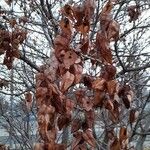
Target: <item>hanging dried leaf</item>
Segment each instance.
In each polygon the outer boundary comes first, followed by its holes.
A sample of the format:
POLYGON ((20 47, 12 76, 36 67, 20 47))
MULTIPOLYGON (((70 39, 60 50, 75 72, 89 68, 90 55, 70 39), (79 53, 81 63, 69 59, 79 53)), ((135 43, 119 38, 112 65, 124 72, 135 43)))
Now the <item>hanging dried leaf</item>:
POLYGON ((96 148, 96 141, 94 137, 91 129, 87 129, 85 132, 84 131, 82 135, 84 139, 91 147, 96 148))
POLYGON ((63 14, 67 17, 73 21, 74 21, 74 17, 73 10, 72 6, 68 4, 67 4, 62 8, 61 12, 62 10, 62 14, 63 14))
POLYGON ((128 14, 130 18, 129 21, 129 22, 136 21, 141 13, 140 11, 140 7, 136 5, 131 5, 133 6, 129 6, 127 12, 128 10, 128 14))
POLYGON ((66 114, 70 115, 68 114, 72 115, 71 114, 74 108, 75 104, 72 100, 68 99, 66 99, 65 102, 66 114))
POLYGON ((64 60, 63 60, 65 67, 65 68, 69 69, 68 68, 75 63, 78 58, 78 55, 72 50, 68 51, 67 51, 64 56, 64 60))
POLYGON ((92 129, 94 125, 95 117, 95 113, 93 109, 89 111, 86 111, 85 113, 86 123, 88 127, 88 128, 92 129))
POLYGON ((105 86, 106 80, 102 78, 98 78, 92 82, 92 88, 96 90, 101 90, 102 92, 105 88, 105 86))
POLYGON ((106 96, 105 97, 106 93, 103 91, 99 90, 95 90, 94 93, 94 98, 93 103, 95 107, 102 107, 103 103, 103 99, 104 100, 106 96))
POLYGON ((109 42, 105 35, 106 34, 101 33, 97 33, 96 38, 96 47, 100 57, 102 61, 103 62, 107 63, 112 64, 112 55, 111 50, 109 44, 109 42))
POLYGON ((115 139, 111 145, 110 146, 110 150, 121 150, 120 142, 119 142, 118 138, 115 138, 115 139))
POLYGON ((77 84, 81 81, 82 77, 83 67, 82 66, 78 64, 74 64, 74 72, 75 78, 74 83, 77 84))
POLYGON ((92 99, 91 101, 88 97, 84 97, 83 99, 82 97, 82 102, 83 110, 84 108, 87 112, 88 111, 92 110, 93 106, 93 104, 92 99))
POLYGON ((71 133, 73 133, 79 130, 80 129, 82 124, 81 125, 81 120, 77 118, 78 119, 74 119, 72 122, 71 127, 71 133))
POLYGON ((109 110, 114 110, 114 106, 112 101, 108 99, 109 100, 105 100, 104 103, 105 108, 109 110))
POLYGON ((82 132, 80 131, 78 131, 73 134, 74 138, 72 142, 71 149, 75 149, 79 143, 83 143, 84 141, 83 142, 82 132))
POLYGON ((131 125, 132 127, 132 125, 136 120, 138 116, 138 111, 134 110, 136 109, 131 109, 130 112, 129 118, 129 122, 131 125))
POLYGON ((110 96, 115 94, 116 90, 117 82, 116 80, 111 80, 106 82, 107 84, 107 90, 110 96))
POLYGON ((60 115, 57 122, 59 130, 60 130, 65 127, 68 126, 71 120, 71 116, 69 115, 65 115, 67 114, 63 115, 60 115))
POLYGON ((120 129, 119 136, 120 143, 122 143, 122 141, 127 139, 128 137, 127 133, 127 129, 125 127, 121 127, 120 129))
POLYGON ((61 20, 60 23, 60 27, 62 31, 62 33, 64 36, 68 36, 71 37, 72 31, 72 26, 68 18, 65 18, 61 20))
POLYGON ((117 22, 113 20, 113 21, 110 22, 107 30, 107 36, 108 40, 113 41, 114 39, 114 41, 118 40, 119 36, 119 31, 120 27, 118 23, 117 22))
POLYGON ((40 87, 36 88, 36 96, 37 98, 45 96, 48 91, 49 90, 45 87, 40 87))
POLYGON ((73 84, 75 76, 68 71, 63 75, 62 79, 61 88, 60 87, 61 91, 65 92, 63 91, 65 91, 73 84))

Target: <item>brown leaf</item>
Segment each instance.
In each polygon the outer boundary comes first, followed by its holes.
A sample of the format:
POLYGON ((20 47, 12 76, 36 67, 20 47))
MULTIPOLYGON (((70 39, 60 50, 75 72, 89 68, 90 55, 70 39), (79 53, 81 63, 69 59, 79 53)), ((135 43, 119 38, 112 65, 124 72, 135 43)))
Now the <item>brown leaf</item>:
POLYGON ((82 132, 80 131, 78 131, 73 134, 74 138, 71 145, 71 149, 75 149, 78 144, 82 141, 83 141, 82 132))
POLYGON ((82 97, 82 102, 83 110, 84 108, 87 112, 88 111, 92 110, 93 106, 93 104, 92 99, 91 101, 88 97, 84 97, 83 99, 82 97))
POLYGON ((105 98, 106 93, 104 91, 98 90, 94 90, 94 98, 93 102, 95 107, 102 107, 103 103, 103 101, 105 98))
POLYGON ((105 86, 106 80, 102 78, 98 78, 92 82, 92 88, 96 90, 101 90, 102 92, 105 88, 105 86))
POLYGON ((62 33, 65 37, 65 35, 69 37, 71 37, 72 31, 72 26, 69 19, 67 18, 63 18, 60 22, 60 27, 62 31, 62 33))
POLYGON ((91 129, 87 129, 85 132, 84 131, 82 135, 84 139, 91 147, 96 148, 96 141, 94 137, 91 129))
POLYGON ((62 79, 61 86, 60 88, 62 92, 63 91, 64 92, 65 91, 73 84, 75 76, 68 71, 63 75, 62 79))
POLYGON ((101 32, 97 33, 96 38, 96 47, 100 57, 103 62, 107 63, 112 64, 112 55, 111 50, 109 44, 109 42, 104 33, 99 33, 101 32))
POLYGON ((72 100, 68 99, 66 99, 65 102, 66 114, 71 114, 72 110, 73 111, 75 104, 72 100))
POLYGON ((81 106, 82 102, 82 99, 85 95, 85 91, 83 90, 77 90, 76 92, 75 90, 75 95, 77 103, 77 104, 81 106))
POLYGON ((64 60, 63 60, 65 67, 65 68, 69 69, 68 68, 75 63, 78 58, 78 55, 72 50, 68 51, 67 51, 64 56, 64 60))
POLYGON ((28 22, 28 18, 25 16, 23 16, 19 18, 19 23, 23 23, 24 24, 28 22))
POLYGON ((48 91, 49 90, 45 87, 37 87, 36 90, 36 96, 37 98, 45 96, 48 91))
POLYGON ((88 111, 85 112, 86 123, 88 127, 88 128, 92 129, 94 125, 95 117, 95 112, 92 110, 88 111))
POLYGON ((83 39, 83 40, 80 47, 82 53, 86 55, 87 54, 89 53, 89 39, 84 40, 86 39, 83 39))
POLYGON ((105 65, 102 69, 100 77, 104 78, 106 80, 113 80, 116 74, 116 67, 115 67, 112 65, 105 65))
POLYGON ((73 15, 73 9, 71 5, 67 4, 61 9, 63 10, 61 10, 64 15, 73 21, 74 21, 74 15, 73 17, 74 13, 73 15))
POLYGON ((81 120, 77 118, 78 119, 74 119, 72 122, 71 127, 71 133, 73 133, 77 131, 81 128, 81 120))
POLYGON ((83 67, 82 66, 78 64, 74 64, 74 72, 75 78, 74 83, 77 84, 81 81, 82 77, 83 67))
POLYGON ((112 101, 108 99, 109 100, 105 100, 104 105, 106 109, 110 110, 114 110, 114 106, 112 101))
POLYGON ((131 109, 130 112, 129 119, 129 123, 132 125, 136 120, 138 116, 138 111, 134 110, 136 109, 131 109))
POLYGON ((127 129, 125 127, 121 127, 120 130, 119 135, 119 139, 122 144, 122 141, 127 139, 128 137, 127 133, 127 129))
POLYGON ((120 27, 118 23, 117 22, 113 20, 113 21, 110 22, 107 30, 107 37, 110 41, 114 41, 113 40, 115 41, 118 40, 119 36, 119 31, 120 27))
POLYGON ((116 90, 117 82, 116 80, 111 80, 106 82, 107 84, 107 89, 110 96, 115 94, 116 90))
POLYGON ((119 142, 118 138, 115 138, 113 142, 110 146, 110 150, 121 150, 120 142, 119 142))
POLYGON ((71 116, 69 115, 65 115, 67 114, 63 115, 60 115, 58 119, 57 123, 59 130, 60 130, 65 127, 68 126, 71 120, 71 116))
POLYGON ((129 109, 130 108, 130 104, 132 100, 134 95, 131 89, 130 85, 126 84, 124 85, 120 88, 120 89, 118 93, 118 95, 122 100, 126 108, 129 109))
POLYGON ((140 9, 140 7, 136 5, 131 5, 130 7, 129 5, 127 12, 128 10, 128 14, 130 18, 129 21, 130 22, 137 20, 140 14, 141 14, 140 9))
POLYGON ((86 75, 84 76, 83 77, 83 82, 84 86, 87 86, 88 88, 92 88, 92 81, 93 81, 92 77, 86 75))
POLYGON ((32 94, 29 92, 28 91, 25 95, 25 100, 28 102, 32 102, 32 94))

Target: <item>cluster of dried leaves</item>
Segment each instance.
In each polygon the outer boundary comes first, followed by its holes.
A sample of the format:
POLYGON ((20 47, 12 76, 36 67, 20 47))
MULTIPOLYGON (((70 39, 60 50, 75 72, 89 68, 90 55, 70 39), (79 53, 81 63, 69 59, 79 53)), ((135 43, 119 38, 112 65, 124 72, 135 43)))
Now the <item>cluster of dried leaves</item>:
MULTIPOLYGON (((19 58, 20 56, 19 45, 23 43, 23 42, 26 38, 27 33, 24 31, 18 28, 14 28, 11 32, 7 30, 1 29, 0 30, 0 55, 4 54, 5 55, 4 57, 3 64, 7 66, 8 69, 11 69, 12 68, 12 64, 14 60, 14 58, 19 58)), ((12 21, 10 24, 13 24, 14 27, 14 23, 12 21)))
MULTIPOLYGON (((71 125, 71 133, 73 134, 73 138, 71 149, 78 150, 78 149, 87 150, 87 145, 92 148, 96 148, 97 142, 93 134, 93 129, 95 118, 95 110, 97 107, 106 108, 110 121, 116 124, 118 124, 120 120, 121 109, 124 107, 129 109, 133 98, 133 93, 130 86, 127 84, 121 86, 115 78, 116 72, 116 68, 113 64, 112 51, 110 47, 110 43, 119 39, 119 24, 114 20, 112 18, 110 13, 116 1, 108 1, 104 8, 102 10, 99 16, 100 26, 100 30, 96 35, 96 40, 93 44, 96 51, 96 56, 102 63, 101 73, 99 77, 94 77, 83 74, 83 70, 84 56, 95 52, 91 49, 89 37, 90 27, 90 21, 94 13, 95 5, 95 0, 86 0, 82 5, 76 6, 78 5, 72 6, 67 4, 61 9, 62 17, 60 24, 60 32, 55 39, 54 44, 54 50, 51 55, 50 66, 43 65, 41 68, 41 72, 36 74, 36 98, 38 109, 38 116, 39 132, 43 142, 35 144, 35 149, 40 150, 45 148, 46 146, 48 150, 66 149, 68 145, 64 145, 56 143, 57 131, 71 125), (74 48, 70 45, 75 31, 81 35, 80 40, 80 44, 74 48), (84 114, 84 118, 73 117, 73 115, 76 110, 84 114), (76 90, 72 90, 72 87, 81 83, 84 84, 84 88, 76 88, 76 90), (70 90, 73 96, 69 97, 70 90)), ((128 133, 126 127, 121 127, 119 135, 115 134, 114 128, 108 132, 108 136, 111 142, 110 145, 110 149, 113 150, 128 149, 128 133)), ((131 124, 136 120, 135 115, 136 111, 131 110, 129 120, 131 124)), ((130 21, 137 19, 137 15, 132 17, 132 7, 129 10, 130 21)))

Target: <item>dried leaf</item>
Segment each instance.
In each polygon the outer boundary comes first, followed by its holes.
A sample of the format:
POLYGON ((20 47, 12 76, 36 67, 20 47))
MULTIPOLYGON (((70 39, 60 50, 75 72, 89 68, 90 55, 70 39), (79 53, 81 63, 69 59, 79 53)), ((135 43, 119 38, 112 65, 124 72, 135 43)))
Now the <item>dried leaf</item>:
POLYGON ((117 82, 116 80, 111 80, 106 82, 107 84, 107 89, 110 96, 115 94, 116 90, 117 82))
POLYGON ((96 40, 96 44, 97 50, 99 54, 102 61, 106 63, 112 64, 112 57, 111 48, 110 50, 109 42, 105 35, 106 34, 101 33, 97 33, 96 40))
POLYGON ((74 119, 72 122, 71 127, 71 133, 73 133, 77 131, 81 128, 81 120, 77 118, 78 119, 74 119))
POLYGON ((99 90, 95 90, 94 93, 94 98, 93 102, 95 107, 102 107, 103 103, 103 99, 104 100, 106 96, 105 95, 107 94, 103 91, 99 90))
POLYGON ((61 91, 65 92, 63 91, 65 91, 73 84, 75 76, 68 71, 63 75, 62 79, 61 88, 60 87, 61 91))
POLYGON ((71 148, 72 147, 71 149, 75 149, 78 144, 82 141, 83 141, 82 132, 80 131, 78 131, 73 134, 74 138, 72 142, 71 148))
POLYGON ((92 129, 94 125, 95 118, 95 114, 94 110, 89 110, 91 111, 86 111, 85 113, 86 123, 88 127, 88 128, 92 129))
POLYGON ((60 27, 62 31, 62 34, 65 36, 66 35, 70 37, 71 37, 72 31, 72 26, 68 18, 63 18, 60 22, 60 27))
POLYGON ((64 56, 64 60, 63 60, 65 67, 65 68, 69 69, 68 68, 75 63, 78 58, 78 56, 72 49, 71 51, 67 51, 64 56))
POLYGON ((82 66, 78 64, 74 64, 74 72, 75 78, 74 83, 77 84, 81 81, 82 77, 83 67, 82 66))
POLYGON ((85 132, 84 131, 82 135, 85 140, 91 147, 96 148, 96 141, 94 137, 91 129, 87 129, 85 132))
POLYGON ((114 106, 112 101, 108 99, 108 101, 107 99, 104 103, 105 108, 109 110, 114 110, 114 106))
POLYGON ((118 138, 115 138, 115 139, 111 145, 110 146, 110 150, 121 150, 120 142, 119 142, 118 138))
POLYGON ((82 102, 83 110, 84 108, 87 112, 88 111, 92 110, 93 106, 93 104, 92 99, 91 101, 88 97, 84 97, 83 99, 82 97, 82 102))
POLYGON ((129 5, 127 12, 128 10, 128 14, 130 18, 129 21, 130 22, 137 20, 140 14, 141 14, 140 9, 140 7, 136 5, 131 5, 130 7, 129 5))
POLYGON ((44 97, 48 91, 49 90, 45 87, 37 87, 36 90, 36 96, 37 98, 42 97, 44 97))
POLYGON ((118 40, 119 36, 119 31, 120 27, 118 23, 117 22, 113 20, 113 21, 110 22, 107 30, 107 37, 110 41, 114 41, 113 40, 115 41, 118 40))
POLYGON ((121 127, 120 130, 119 135, 119 139, 122 143, 122 141, 127 139, 128 137, 127 133, 127 129, 125 127, 121 127))
POLYGON ((98 78, 92 82, 92 88, 96 90, 101 90, 102 92, 105 88, 105 86, 106 80, 102 78, 98 78))
POLYGON ((136 120, 138 116, 138 111, 134 110, 136 109, 131 109, 130 112, 129 118, 129 122, 131 125, 132 127, 132 125, 136 120))
POLYGON ((60 130, 65 127, 68 126, 71 120, 71 116, 69 115, 65 115, 67 114, 63 115, 60 115, 58 119, 57 123, 59 130, 60 130))

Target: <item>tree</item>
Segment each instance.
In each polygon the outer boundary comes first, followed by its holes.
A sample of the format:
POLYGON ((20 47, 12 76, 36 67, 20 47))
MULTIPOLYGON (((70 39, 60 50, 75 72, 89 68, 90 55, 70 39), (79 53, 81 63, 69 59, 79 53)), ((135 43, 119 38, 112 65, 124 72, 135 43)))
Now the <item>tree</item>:
MULTIPOLYGON (((149 11, 149 2, 140 0, 134 1, 119 1, 115 0, 103 1, 85 0, 84 2, 76 1, 50 1, 46 0, 32 1, 14 1, 6 0, 7 4, 11 7, 6 10, 1 6, 1 39, 0 52, 3 59, 0 85, 3 86, 9 84, 11 86, 2 91, 3 95, 8 95, 13 96, 13 103, 26 103, 27 109, 26 113, 28 114, 30 110, 36 112, 34 107, 37 107, 37 120, 39 127, 40 141, 34 145, 34 149, 93 149, 109 149, 113 150, 128 149, 132 147, 131 143, 135 136, 139 137, 140 141, 145 141, 145 137, 149 134, 149 122, 145 122, 144 114, 149 115, 145 110, 149 102, 149 94, 146 94, 149 78, 147 74, 150 66, 149 61, 149 53, 147 49, 149 45, 148 33, 150 25, 149 22, 149 16, 145 18, 144 13, 149 11), (9 79, 5 65, 13 73, 9 79), (58 130, 63 131, 59 136, 58 130), (17 62, 13 59, 18 58, 17 62), (60 137, 63 137, 61 142, 60 137), (138 117, 135 115, 139 113, 138 117)), ((13 122, 8 124, 12 130, 13 122)), ((28 148, 32 149, 32 142, 28 148)), ((30 139, 29 134, 25 138, 30 139)), ((142 142, 139 149, 143 146, 142 142)), ((5 114, 5 118, 9 117, 5 114)), ((27 149, 24 144, 24 149, 27 149)))

